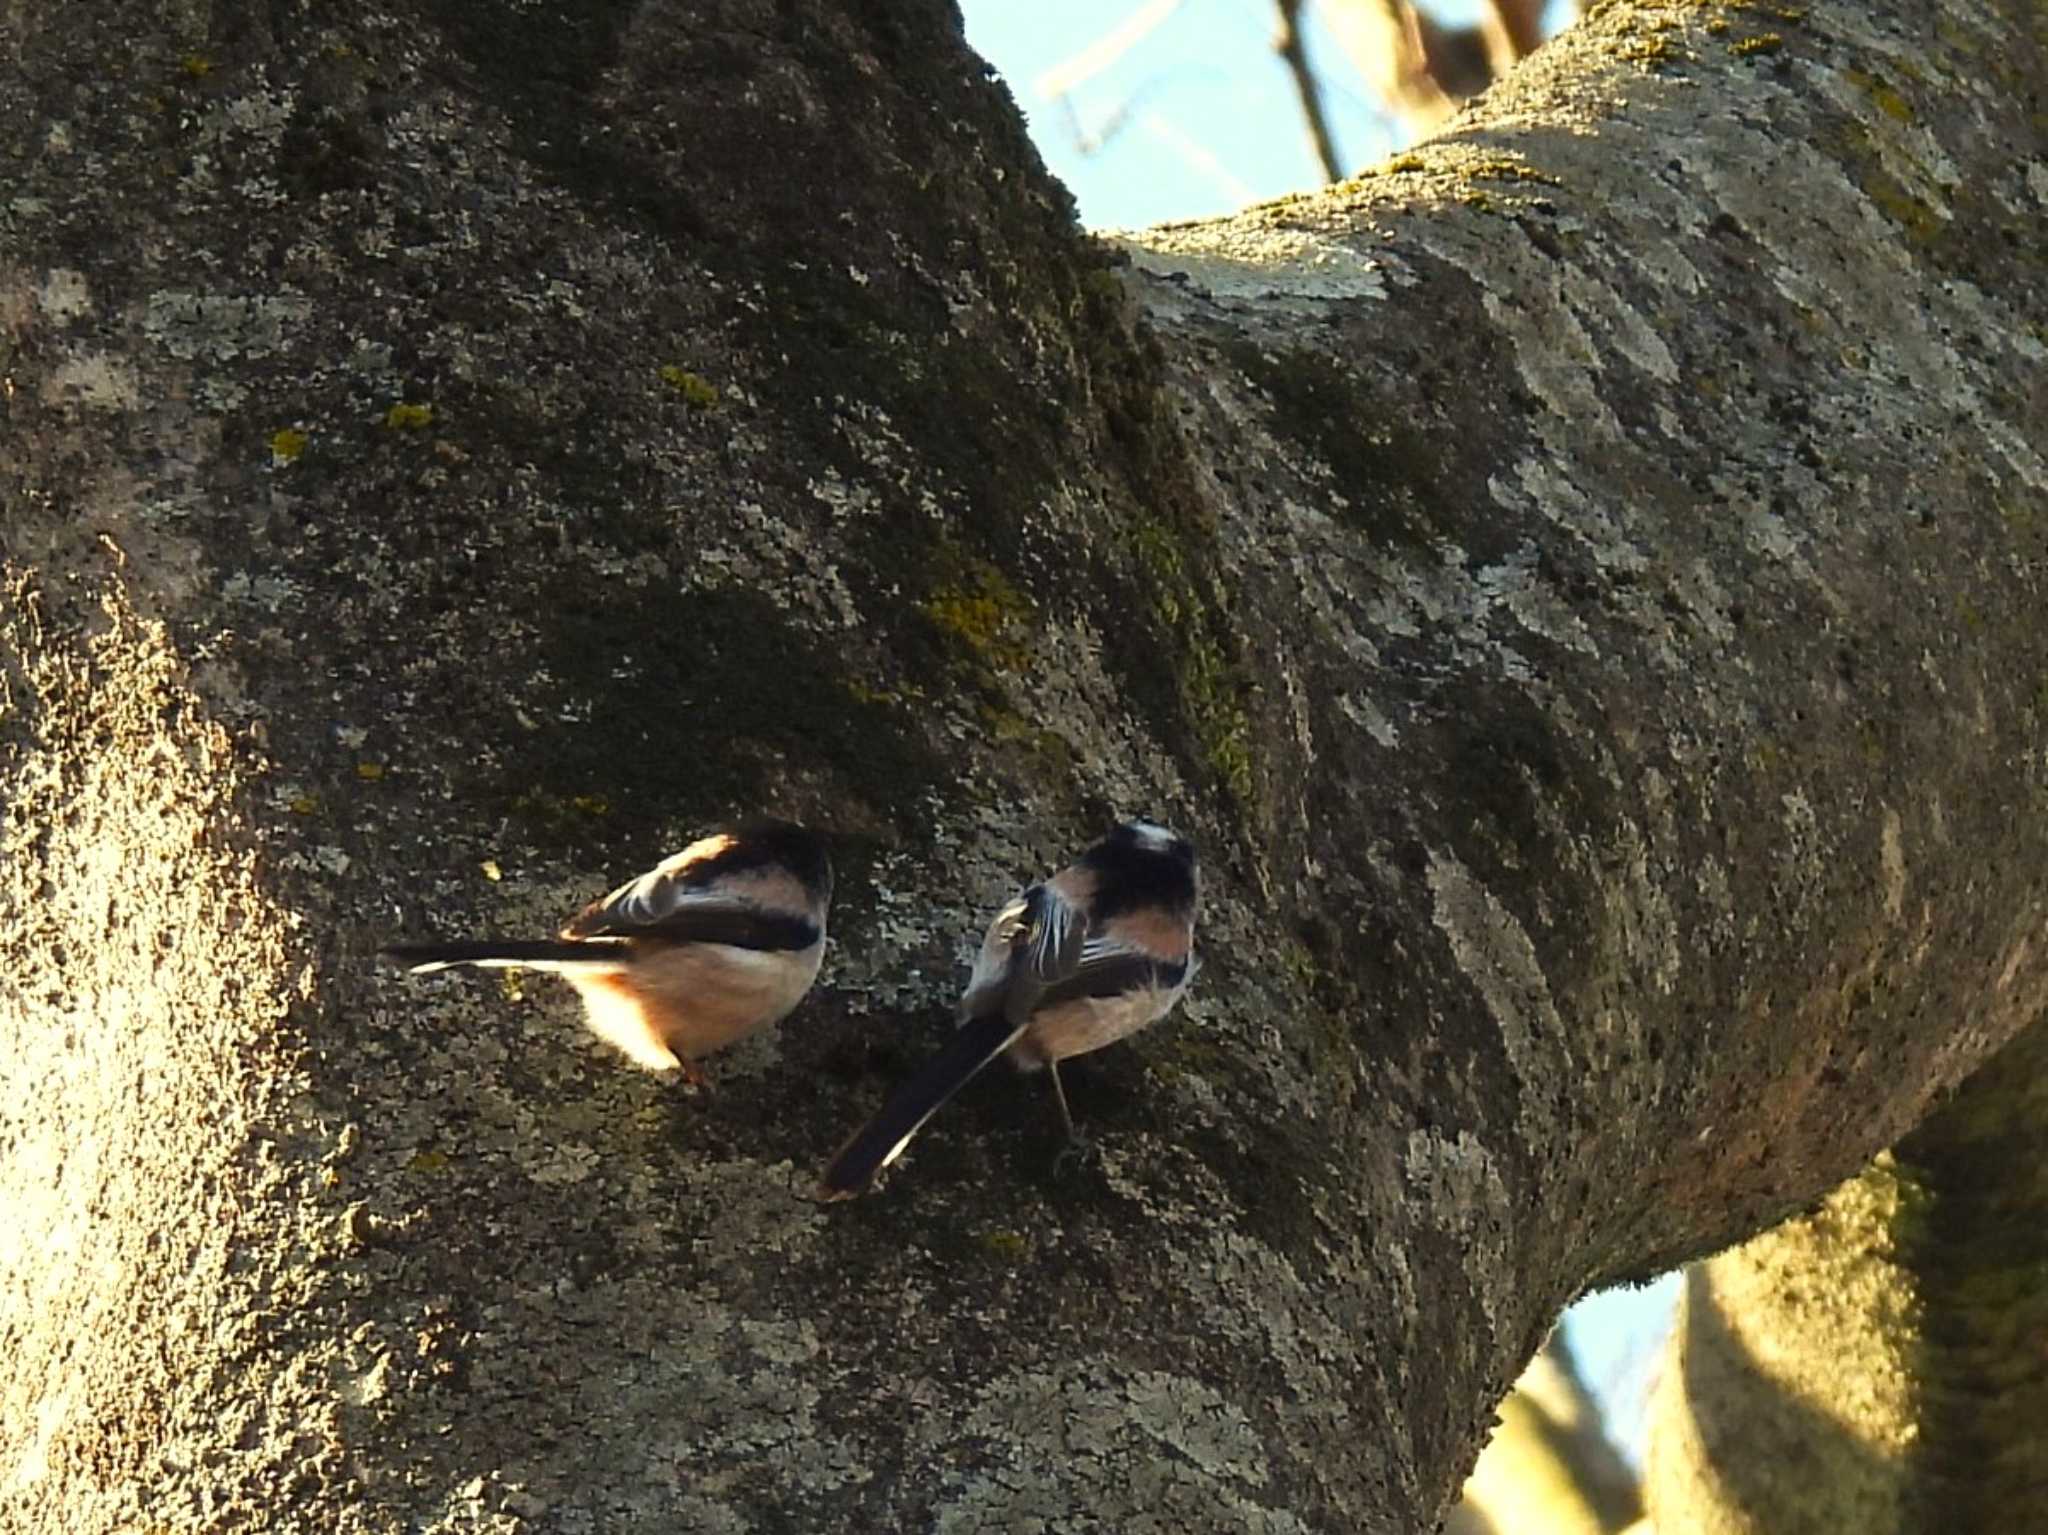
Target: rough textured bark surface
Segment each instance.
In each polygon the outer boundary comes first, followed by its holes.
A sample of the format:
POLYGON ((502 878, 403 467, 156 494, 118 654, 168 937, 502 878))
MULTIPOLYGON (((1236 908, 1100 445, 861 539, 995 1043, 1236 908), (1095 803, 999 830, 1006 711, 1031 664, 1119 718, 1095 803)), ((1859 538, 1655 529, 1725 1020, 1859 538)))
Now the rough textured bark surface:
POLYGON ((2021 1528, 2048 1503, 2048 1444, 2039 1428, 2048 1415, 2048 1183, 2048 1019, 2031 1026, 1969 1080, 1955 1098, 1899 1144, 1896 1158, 1922 1197, 1905 1234, 1920 1306, 1914 1402, 1919 1428, 1910 1459, 1910 1518, 1920 1526, 1976 1531, 2021 1528))
POLYGON ((1899 1226, 1913 1219, 1911 1185, 1886 1156, 1831 1193, 1819 1209, 1689 1270, 1681 1313, 1652 1404, 1653 1432, 1644 1488, 1652 1526, 1721 1535, 1808 1534, 1850 1528, 1888 1534, 1929 1527, 1911 1508, 1907 1470, 1914 1436, 1914 1339, 1919 1297, 1899 1249, 1899 1226))
POLYGON ((2040 1428, 2048 1384, 2041 1277, 2048 1254, 2043 1194, 2048 1172, 2048 1021, 2029 1027, 1965 1083, 1955 1097, 1820 1208, 1691 1270, 1682 1321, 1659 1384, 1647 1484, 1654 1526, 1726 1535, 1790 1535, 1852 1528, 1879 1533, 2024 1529, 2048 1499, 2048 1472, 2040 1428))
POLYGON ((1087 1527, 1406 1530, 1432 1522, 1560 1302, 1761 1229, 1864 1163, 2048 996, 2041 561, 2048 550, 2040 7, 2026 3, 1602 9, 1430 145, 1342 188, 1103 248, 1078 233, 1007 100, 937 5, 0 4, 0 483, 4 488, 0 1204, 0 1522, 12 1528, 670 1529, 1087 1527), (581 1041, 557 990, 376 978, 366 955, 395 932, 538 929, 722 814, 793 813, 838 835, 842 895, 824 990, 778 1034, 716 1060, 717 1095, 688 1102, 581 1041), (809 1170, 941 1031, 968 933, 997 898, 1139 807, 1202 841, 1212 890, 1197 994, 1175 1019, 1072 1074, 1101 1160, 1055 1178, 1034 1085, 996 1075, 947 1111, 877 1198, 822 1211, 796 1197, 809 1170))

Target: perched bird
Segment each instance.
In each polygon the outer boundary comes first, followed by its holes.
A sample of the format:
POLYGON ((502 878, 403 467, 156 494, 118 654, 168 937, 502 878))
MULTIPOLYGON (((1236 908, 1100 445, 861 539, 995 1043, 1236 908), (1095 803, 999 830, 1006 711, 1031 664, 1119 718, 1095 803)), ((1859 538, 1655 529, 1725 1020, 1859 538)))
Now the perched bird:
POLYGON ((379 957, 419 974, 461 965, 526 968, 559 973, 577 989, 591 1030, 640 1065, 656 1071, 678 1070, 695 1086, 707 1083, 695 1060, 787 1015, 808 992, 820 967, 834 878, 829 857, 819 837, 791 822, 764 820, 704 837, 583 909, 553 941, 479 940, 390 946, 379 957))
POLYGON ((1049 1067, 1068 1143, 1078 1140, 1057 1071, 1059 1060, 1101 1048, 1164 1016, 1184 993, 1197 966, 1192 946, 1200 896, 1196 853, 1192 844, 1155 824, 1140 820, 1119 826, 1062 872, 1021 892, 991 922, 958 1009, 959 1026, 949 1043, 893 1095, 878 1114, 845 1143, 822 1176, 817 1192, 825 1200, 856 1196, 901 1153, 926 1120, 979 1071, 1004 1052, 1023 1071, 1049 1067))

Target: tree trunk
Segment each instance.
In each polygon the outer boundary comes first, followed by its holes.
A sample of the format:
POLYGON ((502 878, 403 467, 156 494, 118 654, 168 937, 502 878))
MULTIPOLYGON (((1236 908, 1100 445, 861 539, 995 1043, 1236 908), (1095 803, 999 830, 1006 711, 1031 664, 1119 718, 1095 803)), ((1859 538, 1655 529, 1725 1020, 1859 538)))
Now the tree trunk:
POLYGON ((1691 1269, 1683 1314, 1658 1385, 1648 1485, 1654 1527, 1723 1535, 1793 1535, 1847 1529, 1885 1535, 1940 1529, 1954 1535, 2028 1528, 2048 1501, 2042 1430, 2048 1399, 2048 1300, 2038 1279, 2048 1258, 2048 1019, 2026 1029, 1896 1148, 1830 1195, 1820 1209, 1691 1269))
POLYGON ((1425 148, 1331 191, 1103 247, 1079 233, 1008 100, 938 5, 13 4, 0 9, 0 485, 0 790, 7 802, 0 933, 0 1523, 35 1534, 123 1529, 981 1529, 1411 1530, 1431 1525, 1562 1302, 1760 1230, 1859 1167, 2048 997, 2044 427, 2040 10, 2030 4, 1599 11, 1425 148), (677 1094, 581 1040, 560 988, 382 978, 367 956, 394 935, 545 934, 584 899, 722 817, 772 809, 833 833, 841 888, 825 982, 778 1034, 715 1058, 710 1099, 677 1094), (875 1198, 822 1210, 798 1197, 820 1160, 943 1035, 967 943, 997 901, 1136 809, 1197 838, 1208 876, 1201 979, 1175 1017, 1070 1073, 1098 1160, 1055 1175, 1041 1082, 993 1072, 936 1120, 875 1198))

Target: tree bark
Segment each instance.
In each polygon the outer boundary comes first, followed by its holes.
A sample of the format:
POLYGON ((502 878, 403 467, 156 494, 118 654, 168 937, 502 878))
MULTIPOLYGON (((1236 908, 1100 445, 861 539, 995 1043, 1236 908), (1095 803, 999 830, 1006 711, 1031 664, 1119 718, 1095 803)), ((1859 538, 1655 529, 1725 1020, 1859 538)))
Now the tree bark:
POLYGON ((1328 192, 1101 246, 1035 161, 1016 110, 939 5, 14 4, 0 14, 0 316, 4 494, 0 1206, 0 1523, 30 1532, 134 1528, 509 1529, 1426 1529, 1458 1487, 1500 1399, 1566 1299, 1762 1229, 1852 1172, 2043 1006, 2047 500, 2039 7, 1881 4, 1597 12, 1426 147, 1328 192), (714 1059, 715 1096, 690 1101, 583 1043, 558 989, 380 978, 367 956, 397 933, 546 932, 584 899, 725 815, 774 810, 833 832, 842 890, 822 989, 776 1034, 714 1059), (1039 1083, 993 1072, 938 1119, 875 1198, 822 1210, 797 1197, 821 1158, 942 1035, 967 942, 997 900, 1136 809, 1197 837, 1209 876, 1201 979, 1178 1015, 1070 1076, 1100 1160, 1056 1177, 1039 1083))
POLYGON ((2048 1398, 2048 1302, 2039 1285, 2048 1243, 2048 1019, 2025 1029, 1892 1151, 1830 1195, 1819 1209, 1695 1267, 1657 1393, 1647 1488, 1655 1527, 1725 1535, 1793 1535, 1850 1528, 1882 1535, 1940 1528, 1960 1534, 2027 1527, 2048 1494, 2040 1425, 2048 1398))

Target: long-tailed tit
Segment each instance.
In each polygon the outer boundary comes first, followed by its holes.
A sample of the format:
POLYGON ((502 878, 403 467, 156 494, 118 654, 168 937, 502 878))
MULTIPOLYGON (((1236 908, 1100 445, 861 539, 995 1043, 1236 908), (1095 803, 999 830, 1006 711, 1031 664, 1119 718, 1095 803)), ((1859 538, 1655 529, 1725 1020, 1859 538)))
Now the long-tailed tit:
POLYGON ((695 1086, 707 1082, 695 1060, 787 1015, 807 993, 820 967, 834 878, 823 841, 802 826, 780 821, 762 821, 705 837, 586 907, 552 941, 480 940, 398 945, 380 950, 380 957, 418 974, 462 965, 527 968, 558 973, 580 993, 590 1030, 645 1068, 678 1071, 695 1086))
POLYGON ((1049 1067, 1068 1142, 1077 1139, 1057 1070, 1059 1060, 1101 1048, 1164 1016, 1185 992, 1196 967, 1192 938, 1200 900, 1196 852, 1192 844, 1142 819, 1119 826, 1058 875, 1025 890, 994 917, 958 1008, 959 1027, 949 1042, 886 1102, 884 1108, 843 1146, 823 1175, 817 1193, 826 1200, 855 1196, 898 1156, 929 1117, 996 1056, 1006 1052, 1021 1070, 1049 1067))

